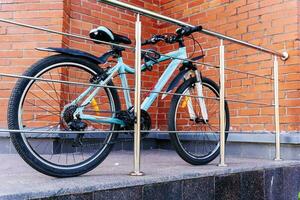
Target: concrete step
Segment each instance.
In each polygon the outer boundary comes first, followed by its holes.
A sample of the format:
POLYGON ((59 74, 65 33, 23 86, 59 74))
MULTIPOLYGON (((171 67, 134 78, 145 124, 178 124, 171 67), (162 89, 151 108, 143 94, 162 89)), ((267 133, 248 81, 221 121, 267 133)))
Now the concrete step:
POLYGON ((146 175, 139 177, 133 177, 128 175, 132 170, 133 160, 133 156, 132 152, 124 151, 118 151, 112 152, 104 162, 91 172, 79 177, 61 179, 46 176, 37 172, 30 167, 16 154, 4 154, 0 155, 1 162, 0 167, 1 172, 0 177, 1 186, 0 189, 0 199, 76 199, 94 200, 98 199, 105 200, 141 199, 145 200, 150 199, 203 199, 207 200, 214 199, 297 199, 298 192, 300 191, 300 161, 275 161, 259 159, 252 159, 230 158, 226 158, 227 167, 218 167, 217 164, 218 159, 208 165, 198 166, 193 166, 180 159, 174 151, 158 150, 142 151, 141 169, 146 175))

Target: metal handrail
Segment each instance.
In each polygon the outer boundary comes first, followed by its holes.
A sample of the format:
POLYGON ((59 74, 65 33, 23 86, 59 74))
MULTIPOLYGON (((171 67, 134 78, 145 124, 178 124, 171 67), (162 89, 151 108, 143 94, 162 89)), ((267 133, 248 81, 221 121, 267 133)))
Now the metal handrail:
MULTIPOLYGON (((102 2, 108 4, 125 9, 127 9, 139 14, 167 22, 181 26, 187 26, 194 27, 194 25, 189 24, 160 14, 129 4, 116 0, 97 0, 98 2, 102 2)), ((289 56, 287 52, 280 53, 273 50, 262 47, 234 38, 206 29, 204 29, 200 30, 205 34, 217 37, 217 38, 226 40, 245 46, 265 52, 274 55, 281 57, 282 60, 287 60, 289 56)))

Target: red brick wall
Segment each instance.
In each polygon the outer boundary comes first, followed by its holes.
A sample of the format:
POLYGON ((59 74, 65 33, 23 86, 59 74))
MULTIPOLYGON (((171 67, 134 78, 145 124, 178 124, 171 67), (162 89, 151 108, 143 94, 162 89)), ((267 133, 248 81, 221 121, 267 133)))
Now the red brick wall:
MULTIPOLYGON (((300 119, 299 110, 300 102, 299 33, 299 1, 295 0, 264 0, 260 1, 256 0, 217 1, 195 0, 191 1, 169 0, 161 0, 161 13, 190 23, 196 25, 201 25, 207 29, 215 31, 281 52, 286 48, 291 57, 286 63, 280 62, 280 97, 281 131, 300 131, 300 119)), ((226 71, 226 94, 227 98, 240 100, 250 100, 256 102, 272 103, 273 95, 273 82, 262 78, 250 76, 234 72, 226 71)), ((231 126, 232 130, 240 131, 257 130, 257 131, 274 130, 273 108, 255 105, 230 102, 231 126)), ((268 75, 272 76, 272 61, 271 56, 242 46, 226 42, 225 51, 226 67, 243 71, 255 73, 261 75, 268 75)), ((195 34, 196 38, 201 42, 206 54, 205 61, 214 64, 218 64, 218 49, 219 41, 212 37, 201 34, 195 34)), ((212 70, 204 70, 204 74, 218 82, 218 70, 210 69, 212 70)), ((160 26, 160 32, 173 32, 176 27, 163 23, 160 26)), ((159 108, 167 109, 167 104, 159 101, 159 108)), ((168 46, 162 46, 161 51, 171 50, 168 46)), ((161 115, 162 118, 166 119, 166 115, 161 115)), ((162 119, 160 122, 165 123, 162 119)))
MULTIPOLYGON (((33 63, 37 60, 48 55, 48 53, 37 51, 33 48, 52 46, 60 47, 62 38, 60 35, 55 35, 40 31, 16 26, 3 23, 0 23, 0 69, 1 73, 10 73, 21 74, 33 63)), ((0 18, 10 19, 16 21, 33 25, 46 27, 51 29, 60 31, 62 30, 63 6, 63 0, 0 0, 0 18)), ((6 127, 6 116, 7 104, 12 88, 15 83, 16 79, 0 77, 1 84, 0 89, 0 127, 6 127)))
MULTIPOLYGON (((280 61, 280 79, 284 82, 280 82, 281 125, 282 131, 300 131, 299 107, 300 103, 300 85, 299 50, 299 2, 295 0, 265 0, 261 1, 247 0, 226 1, 214 0, 195 0, 191 1, 173 0, 154 0, 150 1, 132 0, 125 0, 127 2, 173 17, 177 18, 195 25, 199 24, 208 29, 216 31, 279 51, 287 49, 291 57, 284 65, 280 61)), ((0 18, 6 18, 30 24, 87 36, 89 30, 100 25, 107 26, 117 33, 124 34, 134 40, 134 15, 130 12, 115 8, 99 3, 94 0, 12 0, 3 0, 0 5, 0 18)), ((64 37, 43 32, 0 23, 0 66, 1 72, 5 72, 21 74, 26 68, 40 58, 49 54, 35 51, 34 47, 54 46, 58 47, 62 46, 84 50, 97 55, 107 51, 108 47, 72 38, 64 37)), ((272 81, 227 71, 226 76, 226 94, 228 98, 235 99, 271 103, 273 95, 272 88, 272 81)), ((273 108, 230 102, 232 130, 273 130, 273 108)), ((226 65, 231 68, 266 75, 272 75, 272 63, 271 56, 250 49, 226 42, 226 65)), ((165 101, 157 100, 150 111, 153 122, 153 128, 166 129, 166 122, 170 96, 165 101)), ((218 48, 219 43, 217 39, 197 33, 196 37, 201 43, 207 55, 203 61, 218 65, 218 48)), ((174 32, 176 27, 142 16, 143 38, 148 38, 151 34, 170 32, 174 32)), ((6 115, 7 100, 15 80, 5 78, 1 78, 1 112, 5 114, 0 116, 0 126, 6 126, 6 115)), ((142 76, 143 88, 150 88, 167 65, 162 63, 159 67, 154 67, 153 72, 147 72, 142 76)), ((205 69, 204 74, 218 82, 218 71, 214 69, 205 69)), ((126 64, 134 65, 134 54, 128 50, 124 55, 126 64)), ((157 48, 163 53, 174 49, 174 45, 170 46, 160 44, 157 48)), ((188 51, 192 52, 192 42, 187 40, 188 51)), ((133 84, 133 78, 131 74, 130 83, 133 84)), ((113 82, 120 83, 116 78, 113 82)))

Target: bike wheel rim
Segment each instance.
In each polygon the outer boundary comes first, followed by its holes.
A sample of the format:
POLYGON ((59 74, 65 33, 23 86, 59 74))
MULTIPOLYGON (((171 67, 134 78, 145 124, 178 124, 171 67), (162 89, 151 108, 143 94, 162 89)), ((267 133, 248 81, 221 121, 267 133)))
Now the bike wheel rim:
MULTIPOLYGON (((105 149, 106 149, 108 144, 105 144, 99 151, 95 153, 89 158, 76 164, 70 165, 65 165, 55 164, 49 161, 42 157, 36 152, 35 151, 28 142, 25 133, 21 133, 22 138, 27 148, 35 158, 37 158, 39 161, 48 166, 59 169, 70 170, 80 168, 89 164, 95 160, 98 156, 102 154, 105 149)), ((75 66, 81 69, 82 68, 86 69, 87 72, 92 72, 90 73, 96 74, 96 72, 92 70, 88 67, 84 65, 78 63, 70 62, 60 62, 62 63, 58 63, 51 65, 37 73, 34 77, 39 77, 48 71, 52 69, 54 69, 60 66, 75 66)), ((19 128, 23 127, 22 120, 22 108, 24 101, 25 96, 26 96, 28 91, 32 85, 35 81, 36 80, 30 80, 26 86, 22 94, 18 108, 18 122, 19 128)), ((110 104, 112 111, 115 111, 115 107, 112 95, 109 89, 107 91, 108 96, 109 94, 110 104)), ((109 137, 105 139, 105 141, 109 141, 112 139, 113 133, 109 133, 110 135, 109 137)), ((114 126, 114 124, 112 128, 113 130, 114 126)))
MULTIPOLYGON (((208 154, 203 156, 197 156, 187 150, 186 147, 184 147, 180 139, 179 138, 180 133, 174 133, 176 134, 177 142, 180 146, 184 153, 188 155, 194 159, 207 159, 216 153, 219 149, 220 145, 219 140, 218 142, 215 146, 213 150, 208 154)), ((174 119, 174 126, 175 132, 177 129, 177 114, 178 108, 182 99, 185 96, 180 96, 176 105, 174 119)), ((207 86, 207 88, 210 88, 216 96, 216 97, 220 95, 219 94, 217 90, 209 84, 202 82, 203 86, 207 86)), ((183 92, 182 94, 185 94, 187 90, 191 89, 189 88, 191 87, 187 87, 183 92)))

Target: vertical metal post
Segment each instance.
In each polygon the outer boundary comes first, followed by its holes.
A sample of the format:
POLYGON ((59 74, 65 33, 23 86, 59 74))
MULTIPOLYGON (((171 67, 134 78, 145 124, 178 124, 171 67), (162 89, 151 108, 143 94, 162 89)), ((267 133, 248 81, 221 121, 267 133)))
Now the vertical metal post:
POLYGON ((220 71, 219 69, 220 77, 220 161, 218 165, 222 167, 227 166, 225 163, 225 61, 224 50, 223 39, 220 39, 220 53, 219 51, 220 57, 220 71))
POLYGON ((278 72, 278 63, 277 56, 274 56, 274 93, 275 105, 274 109, 275 117, 275 132, 276 130, 275 137, 275 160, 281 160, 280 153, 280 129, 279 112, 279 89, 278 72))
POLYGON ((140 176, 144 174, 140 170, 140 119, 140 113, 141 115, 140 108, 140 102, 141 82, 141 28, 140 15, 141 14, 137 13, 135 27, 135 37, 136 41, 135 54, 135 91, 134 108, 134 112, 136 119, 136 121, 134 125, 134 168, 133 172, 130 173, 130 175, 135 176, 140 176))

